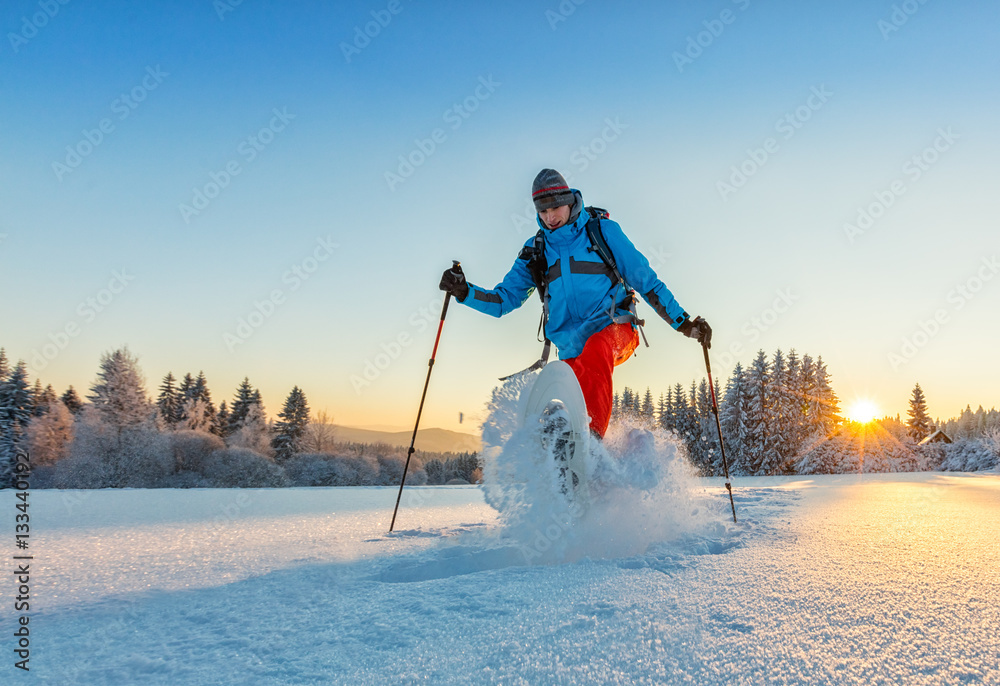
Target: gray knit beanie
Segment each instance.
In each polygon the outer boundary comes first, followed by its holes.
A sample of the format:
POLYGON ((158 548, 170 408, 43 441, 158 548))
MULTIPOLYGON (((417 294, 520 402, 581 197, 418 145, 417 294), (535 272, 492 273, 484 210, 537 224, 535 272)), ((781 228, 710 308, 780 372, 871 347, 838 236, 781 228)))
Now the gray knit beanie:
POLYGON ((547 209, 564 205, 573 206, 575 197, 564 178, 558 171, 551 169, 542 169, 535 178, 532 187, 532 198, 537 213, 547 209))

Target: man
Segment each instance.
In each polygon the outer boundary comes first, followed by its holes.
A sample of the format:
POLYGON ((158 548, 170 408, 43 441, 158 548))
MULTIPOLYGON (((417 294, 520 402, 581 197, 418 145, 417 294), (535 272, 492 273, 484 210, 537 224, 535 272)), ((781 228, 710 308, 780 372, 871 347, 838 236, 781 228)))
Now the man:
MULTIPOLYGON (((639 342, 632 292, 620 281, 595 250, 585 228, 591 216, 585 211, 581 191, 569 188, 563 176, 553 169, 543 169, 533 181, 532 196, 543 238, 545 303, 548 314, 545 326, 546 337, 558 347, 559 357, 573 368, 586 400, 592 433, 602 439, 607 431, 612 406, 612 370, 631 356, 639 342)), ((622 277, 670 326, 710 348, 711 328, 701 316, 692 320, 615 221, 600 219, 600 229, 622 277)), ((497 318, 521 306, 536 287, 529 263, 537 238, 532 236, 501 283, 490 290, 468 283, 460 267, 445 270, 439 286, 460 302, 497 318)))

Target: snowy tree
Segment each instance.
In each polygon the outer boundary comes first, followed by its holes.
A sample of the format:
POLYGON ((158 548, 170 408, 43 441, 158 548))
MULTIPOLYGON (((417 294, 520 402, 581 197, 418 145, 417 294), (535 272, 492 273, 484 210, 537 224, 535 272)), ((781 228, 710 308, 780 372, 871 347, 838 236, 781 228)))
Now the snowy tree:
POLYGON ((153 416, 154 408, 146 396, 145 381, 135 356, 125 347, 103 355, 101 361, 97 379, 92 386, 88 398, 103 420, 113 426, 120 428, 142 424, 153 416))
POLYGON ((830 383, 830 377, 821 355, 816 359, 815 374, 815 380, 813 392, 813 399, 814 407, 810 413, 813 418, 814 425, 824 434, 829 435, 843 420, 840 414, 839 401, 830 383))
POLYGON ((323 453, 332 451, 336 443, 335 429, 332 417, 324 410, 318 412, 314 418, 307 424, 303 440, 303 451, 311 453, 323 453))
POLYGON ((60 400, 73 415, 79 414, 83 407, 83 402, 71 384, 61 397, 60 400))
POLYGON ((0 346, 0 382, 3 382, 8 376, 10 372, 9 361, 6 355, 5 349, 0 346))
POLYGON ((66 457, 73 438, 74 422, 73 415, 61 401, 57 399, 49 405, 48 410, 44 415, 33 420, 27 430, 27 436, 32 463, 37 466, 53 464, 66 457))
POLYGON ((186 430, 205 432, 209 432, 212 427, 212 419, 209 415, 209 409, 204 400, 196 397, 192 397, 184 402, 181 412, 182 418, 176 427, 186 430))
MULTIPOLYGON (((720 420, 726 441, 731 470, 738 474, 749 474, 750 470, 747 448, 750 439, 747 422, 750 411, 750 392, 748 376, 741 363, 737 363, 729 380, 720 411, 720 420)), ((715 472, 721 471, 722 463, 716 463, 715 472)))
POLYGON ((246 376, 237 389, 235 398, 230 406, 229 413, 229 427, 228 432, 230 435, 238 431, 245 419, 249 410, 250 406, 254 404, 255 394, 254 390, 246 376))
POLYGON ((304 393, 296 385, 290 393, 281 411, 278 415, 279 420, 275 424, 275 434, 271 444, 275 452, 276 461, 283 462, 302 450, 303 437, 309 421, 309 409, 304 393))
POLYGON ((31 417, 31 391, 27 379, 27 367, 23 361, 19 361, 8 373, 6 377, 0 379, 0 488, 7 487, 12 483, 13 467, 18 451, 24 449, 26 442, 26 430, 31 417))
POLYGON ((211 425, 215 423, 216 410, 207 384, 207 380, 203 371, 199 371, 199 374, 195 380, 193 391, 193 396, 196 400, 200 400, 204 406, 204 416, 211 425))
POLYGON ((212 429, 212 433, 222 438, 226 438, 229 434, 230 420, 230 416, 226 401, 224 399, 220 404, 212 429))
POLYGON ((156 402, 157 408, 162 419, 167 426, 171 428, 175 427, 181 419, 182 411, 182 404, 181 395, 177 387, 175 378, 171 372, 168 372, 161 383, 159 388, 160 392, 156 402))
POLYGON ((651 424, 654 420, 654 406, 652 393, 648 385, 641 405, 640 416, 642 417, 651 424))
POLYGON ((120 425, 120 416, 88 405, 74 424, 74 439, 70 445, 69 456, 56 463, 55 481, 59 488, 154 488, 163 486, 176 465, 168 434, 157 430, 151 412, 142 423, 120 425))
POLYGON ((927 413, 927 406, 926 399, 918 382, 914 388, 909 402, 910 408, 907 413, 909 418, 907 424, 911 436, 917 441, 921 440, 931 433, 931 424, 930 419, 927 413))
POLYGON ((239 426, 229 437, 227 443, 230 448, 246 448, 266 457, 270 457, 274 454, 270 447, 269 428, 262 408, 258 403, 253 403, 248 406, 245 416, 239 426))
POLYGON ((770 389, 771 369, 764 351, 760 350, 748 373, 749 404, 746 422, 747 428, 747 437, 745 452, 750 468, 750 474, 775 474, 781 470, 780 457, 775 450, 771 434, 770 422, 772 413, 772 402, 770 389))

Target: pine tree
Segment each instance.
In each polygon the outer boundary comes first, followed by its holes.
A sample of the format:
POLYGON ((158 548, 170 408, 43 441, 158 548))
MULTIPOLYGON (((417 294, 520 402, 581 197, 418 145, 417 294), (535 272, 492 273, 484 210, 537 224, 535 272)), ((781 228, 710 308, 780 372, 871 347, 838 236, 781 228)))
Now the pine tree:
POLYGON ((26 446, 26 431, 31 418, 31 391, 27 379, 27 367, 23 361, 19 361, 8 373, 6 377, 0 378, 0 488, 12 485, 17 452, 26 446))
POLYGON ((206 378, 204 372, 200 371, 198 376, 195 380, 192 392, 194 399, 202 402, 204 406, 204 417, 211 427, 215 422, 216 410, 209 391, 206 378))
POLYGON ((2 383, 8 376, 10 372, 9 362, 5 352, 4 348, 0 347, 0 383, 2 383))
POLYGON ((230 420, 230 416, 226 401, 224 399, 220 404, 219 410, 216 416, 214 424, 212 428, 212 432, 222 438, 226 438, 229 434, 230 420))
POLYGON ((631 389, 627 386, 622 390, 621 405, 621 414, 624 419, 628 420, 634 418, 633 404, 634 406, 633 395, 634 395, 631 389))
POLYGON ((63 403, 70 412, 74 415, 79 414, 83 407, 82 401, 72 385, 70 385, 64 394, 60 398, 63 403))
MULTIPOLYGON (((741 363, 737 363, 728 382, 720 413, 720 421, 725 439, 731 468, 734 473, 741 474, 749 473, 749 466, 745 448, 749 439, 747 421, 749 410, 749 387, 747 375, 741 363)), ((715 472, 721 471, 722 464, 715 464, 715 472)))
POLYGON ((161 383, 159 388, 160 392, 156 404, 161 417, 168 427, 174 427, 181 420, 181 399, 178 389, 175 385, 175 378, 171 372, 168 373, 161 383))
POLYGON ((907 422, 907 426, 910 434, 916 441, 920 441, 930 433, 930 421, 927 411, 927 406, 926 399, 918 382, 913 389, 911 398, 909 402, 910 408, 907 414, 909 418, 907 422))
POLYGON ((641 417, 648 421, 652 424, 654 417, 654 406, 652 393, 648 385, 642 402, 640 413, 641 417))
POLYGON ((789 379, 786 358, 779 348, 775 352, 771 362, 770 392, 771 396, 770 411, 770 426, 769 447, 777 461, 767 471, 771 474, 781 473, 790 469, 795 447, 794 436, 794 418, 795 408, 789 390, 789 379))
POLYGON ((286 400, 283 409, 278 415, 279 420, 275 424, 275 435, 271 444, 275 452, 275 461, 282 462, 290 458, 295 454, 301 451, 302 441, 306 427, 309 422, 309 410, 304 393, 295 385, 286 400))
POLYGON ((818 427, 823 434, 828 436, 833 432, 836 426, 842 423, 843 419, 840 415, 839 401, 830 383, 830 375, 820 355, 816 362, 814 394, 815 409, 812 413, 818 427))
POLYGON ((44 391, 40 379, 36 378, 33 386, 30 392, 30 399, 29 410, 32 417, 37 417, 44 413, 43 397, 44 391))
POLYGON ((770 374, 770 366, 764 351, 760 350, 748 373, 749 403, 747 418, 747 439, 745 450, 750 474, 765 474, 776 468, 778 460, 769 436, 770 405, 771 401, 769 392, 770 374))
POLYGON ((52 407, 58 402, 58 398, 52 385, 48 384, 35 399, 34 410, 34 417, 41 417, 50 412, 52 407))
POLYGON ((230 435, 239 429, 247 415, 248 411, 254 400, 254 390, 246 376, 237 389, 235 398, 230 407, 229 416, 228 432, 230 435))
POLYGON ((659 420, 659 425, 664 429, 668 431, 675 431, 675 409, 674 392, 672 387, 668 387, 665 399, 664 410, 660 415, 659 420))
POLYGON ((101 361, 97 378, 88 397, 94 407, 106 422, 120 429, 140 424, 150 419, 154 412, 154 406, 148 400, 145 390, 145 381, 138 364, 138 359, 125 347, 103 355, 101 361))

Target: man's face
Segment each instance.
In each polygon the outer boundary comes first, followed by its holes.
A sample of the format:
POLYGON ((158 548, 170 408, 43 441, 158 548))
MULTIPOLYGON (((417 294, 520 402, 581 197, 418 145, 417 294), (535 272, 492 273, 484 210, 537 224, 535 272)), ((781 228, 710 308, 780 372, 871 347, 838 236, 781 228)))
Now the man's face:
POLYGON ((551 208, 539 212, 539 216, 547 229, 554 230, 566 224, 569 219, 571 209, 569 205, 563 205, 551 208))

